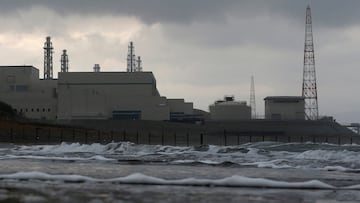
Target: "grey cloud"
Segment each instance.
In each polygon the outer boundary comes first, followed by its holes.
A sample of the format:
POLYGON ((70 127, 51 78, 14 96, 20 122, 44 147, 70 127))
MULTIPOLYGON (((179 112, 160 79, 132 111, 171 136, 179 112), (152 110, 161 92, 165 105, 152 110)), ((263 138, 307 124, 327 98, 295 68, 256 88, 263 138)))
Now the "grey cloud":
POLYGON ((8 14, 20 9, 26 9, 35 6, 42 6, 47 7, 63 15, 80 13, 83 14, 94 15, 99 14, 134 16, 139 18, 146 23, 167 22, 180 22, 185 23, 193 21, 195 19, 201 18, 206 19, 215 15, 223 16, 226 12, 226 9, 237 3, 235 0, 224 2, 212 0, 204 1, 180 0, 182 1, 160 0, 110 0, 101 1, 95 0, 46 0, 48 1, 40 0, 6 0, 1 3, 0 9, 4 12, 8 14))
MULTIPOLYGON (((102 15, 106 14, 111 15, 120 15, 137 17, 146 23, 190 23, 196 21, 222 21, 228 16, 255 17, 261 15, 277 15, 297 21, 303 21, 305 9, 307 1, 273 0, 245 0, 241 1, 235 0, 227 0, 223 1, 213 0, 141 0, 106 0, 102 1, 96 0, 3 0, 0 4, 0 10, 4 13, 12 13, 18 9, 26 9, 36 5, 45 6, 63 15, 74 14, 79 13, 87 15, 102 15)), ((313 10, 315 11, 314 17, 318 25, 329 26, 343 26, 358 22, 360 15, 358 11, 360 7, 360 1, 356 0, 348 0, 344 1, 334 0, 315 0, 311 2, 313 10)))

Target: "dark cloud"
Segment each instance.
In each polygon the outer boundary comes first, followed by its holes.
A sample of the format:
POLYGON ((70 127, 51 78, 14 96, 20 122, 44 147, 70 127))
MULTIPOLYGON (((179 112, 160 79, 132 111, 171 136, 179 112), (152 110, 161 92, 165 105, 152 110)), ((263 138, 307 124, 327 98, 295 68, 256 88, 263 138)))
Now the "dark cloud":
MULTIPOLYGON (((213 0, 125 0, 105 0, 103 1, 95 0, 4 0, 0 4, 0 10, 4 13, 12 13, 17 10, 29 8, 36 5, 44 6, 64 15, 81 13, 87 15, 99 14, 132 16, 136 17, 149 24, 158 22, 162 23, 190 23, 196 21, 221 21, 228 16, 238 16, 251 18, 261 15, 278 15, 281 17, 287 18, 302 22, 304 18, 305 8, 308 1, 270 0, 227 0, 223 1, 213 0)), ((358 11, 360 7, 360 1, 356 0, 348 0, 344 1, 334 0, 313 0, 311 3, 314 14, 314 18, 319 26, 343 26, 358 22, 360 15, 358 11)))
POLYGON ((360 1, 356 0, 348 0, 344 1, 334 0, 325 0, 299 1, 277 0, 269 1, 269 6, 271 13, 279 13, 285 17, 287 17, 303 21, 305 21, 305 5, 310 2, 312 10, 313 22, 315 26, 322 27, 341 27, 359 23, 360 12, 358 12, 360 5, 360 1))
POLYGON ((98 14, 135 16, 147 23, 166 22, 179 22, 186 23, 191 22, 195 19, 211 19, 211 16, 222 16, 226 15, 226 10, 233 5, 237 4, 235 0, 224 2, 212 0, 204 1, 180 0, 182 1, 168 0, 120 0, 107 0, 103 1, 95 0, 50 0, 46 1, 42 0, 6 0, 1 3, 0 9, 4 12, 11 13, 20 9, 25 9, 34 6, 42 6, 47 7, 63 15, 80 13, 83 14, 94 15, 98 14))

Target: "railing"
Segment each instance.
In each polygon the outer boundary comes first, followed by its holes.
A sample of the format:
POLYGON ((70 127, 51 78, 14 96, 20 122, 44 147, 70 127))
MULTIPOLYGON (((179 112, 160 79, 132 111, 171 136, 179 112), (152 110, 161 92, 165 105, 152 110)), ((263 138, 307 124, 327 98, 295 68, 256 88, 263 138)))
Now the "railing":
POLYGON ((119 142, 127 141, 139 144, 162 145, 187 146, 204 145, 239 145, 244 143, 269 141, 274 142, 294 142, 303 143, 307 142, 318 143, 347 144, 360 144, 360 136, 335 136, 328 135, 324 136, 316 135, 287 135, 281 131, 228 131, 226 130, 214 132, 210 132, 183 130, 176 131, 166 130, 154 131, 134 130, 130 131, 125 129, 121 131, 104 131, 87 129, 63 127, 43 126, 21 125, 7 125, 1 122, 0 129, 0 142, 12 143, 35 144, 54 144, 64 142, 77 142, 85 144, 119 142))

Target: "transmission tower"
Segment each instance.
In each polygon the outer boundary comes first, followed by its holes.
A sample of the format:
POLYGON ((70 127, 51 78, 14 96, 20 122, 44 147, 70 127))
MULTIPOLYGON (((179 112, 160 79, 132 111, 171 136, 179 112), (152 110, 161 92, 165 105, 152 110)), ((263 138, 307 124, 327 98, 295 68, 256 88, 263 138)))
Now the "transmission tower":
POLYGON ((66 50, 63 50, 63 54, 61 56, 61 72, 68 72, 69 64, 69 62, 67 52, 66 50))
POLYGON ((256 109, 255 94, 254 78, 255 77, 251 76, 251 80, 250 95, 250 101, 251 111, 251 115, 252 119, 256 119, 256 109))
POLYGON ((305 38, 304 57, 303 78, 302 91, 302 95, 305 99, 305 113, 308 120, 318 120, 318 109, 316 76, 315 65, 314 45, 313 41, 312 22, 311 11, 309 4, 306 10, 306 17, 305 38))
POLYGON ((127 72, 135 72, 136 70, 136 65, 135 52, 133 42, 130 42, 128 48, 127 65, 127 72))
POLYGON ((45 80, 52 79, 53 77, 53 48, 51 40, 51 37, 47 36, 49 37, 46 37, 46 41, 44 45, 44 78, 45 80))

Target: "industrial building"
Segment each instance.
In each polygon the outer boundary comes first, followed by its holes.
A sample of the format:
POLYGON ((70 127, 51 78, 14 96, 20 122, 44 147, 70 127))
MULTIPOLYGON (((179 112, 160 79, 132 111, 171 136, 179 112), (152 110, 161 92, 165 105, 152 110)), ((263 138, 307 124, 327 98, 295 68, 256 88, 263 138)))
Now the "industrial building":
POLYGON ((0 100, 11 105, 18 113, 28 118, 53 120, 96 119, 133 120, 170 120, 183 121, 201 119, 201 115, 193 115, 193 103, 185 102, 184 99, 168 99, 160 95, 157 89, 155 77, 152 72, 142 72, 141 57, 135 57, 134 46, 131 41, 129 45, 129 52, 127 58, 128 63, 127 72, 100 72, 100 64, 95 64, 93 72, 69 72, 69 60, 66 49, 61 56, 61 71, 58 75, 58 79, 53 79, 53 48, 50 36, 46 38, 44 45, 44 79, 39 79, 39 69, 32 66, 0 66, 0 100))
POLYGON ((265 98, 265 119, 280 120, 304 120, 305 118, 305 98, 300 96, 271 96, 265 98))
POLYGON ((182 99, 168 99, 159 95, 156 85, 156 81, 152 72, 60 72, 57 79, 39 79, 39 70, 32 66, 0 66, 0 100, 11 105, 18 112, 26 117, 37 119, 63 119, 67 120, 76 119, 105 119, 160 120, 183 119, 190 118, 193 114, 193 104, 186 102, 182 99))
POLYGON ((0 100, 11 105, 19 113, 29 118, 43 119, 55 119, 57 115, 57 80, 39 80, 39 70, 32 66, 2 66, 0 69, 0 100))
POLYGON ((161 97, 156 87, 156 82, 152 72, 60 72, 57 85, 58 99, 58 119, 111 119, 152 120, 169 120, 169 112, 170 108, 167 104, 167 98, 161 97))
POLYGON ((234 96, 226 96, 225 95, 224 100, 219 100, 217 101, 209 107, 211 120, 227 121, 246 120, 250 120, 251 118, 251 107, 247 105, 245 101, 235 101, 234 96))

